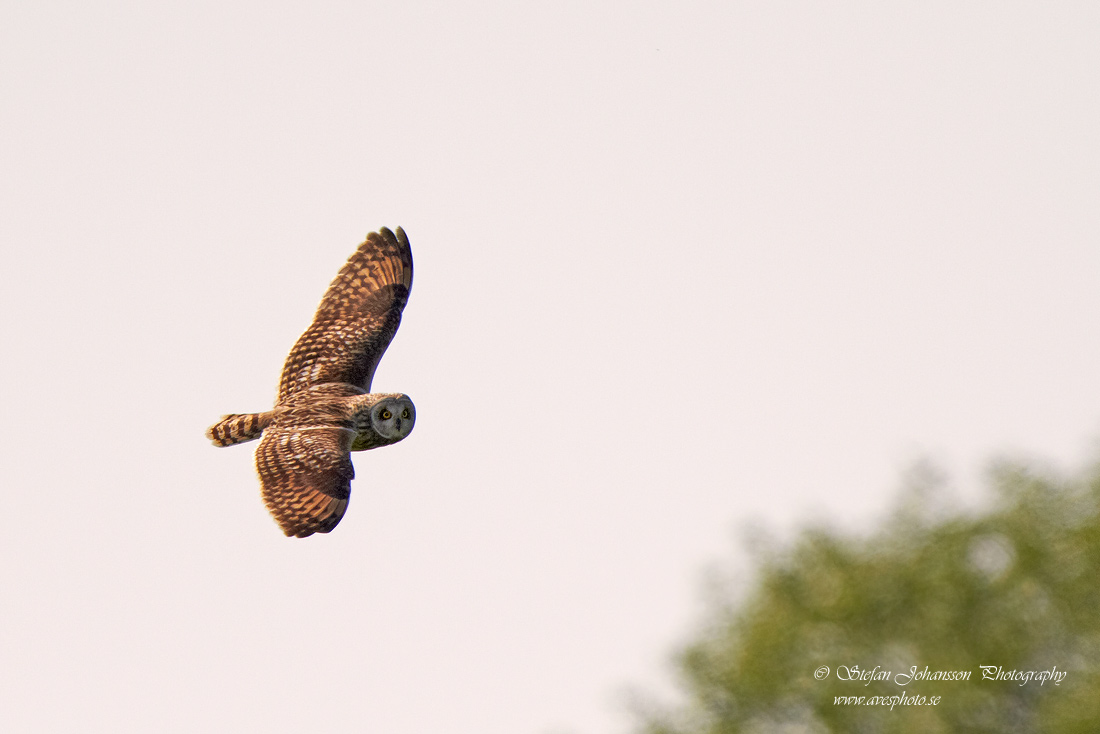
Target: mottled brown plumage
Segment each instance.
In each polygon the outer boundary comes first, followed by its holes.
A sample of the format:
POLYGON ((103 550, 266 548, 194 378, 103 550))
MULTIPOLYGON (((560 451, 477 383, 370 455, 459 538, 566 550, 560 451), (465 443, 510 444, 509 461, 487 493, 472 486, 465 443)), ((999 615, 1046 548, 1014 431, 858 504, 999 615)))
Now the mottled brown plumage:
POLYGON ((292 395, 312 385, 335 382, 355 385, 368 392, 378 363, 397 330, 412 284, 413 267, 409 242, 399 227, 396 236, 387 229, 369 235, 340 271, 324 295, 311 325, 293 347, 286 361, 280 382, 278 403, 284 402, 292 395))
POLYGON ((217 446, 227 446, 262 437, 255 456, 265 504, 286 535, 300 537, 332 531, 346 512, 354 470, 348 453, 400 442, 415 424, 415 407, 404 393, 369 393, 376 367, 396 332, 411 289, 413 268, 410 245, 403 231, 384 229, 370 234, 349 259, 325 293, 312 324, 296 342, 285 363, 274 409, 263 413, 228 415, 207 430, 206 436, 217 446))

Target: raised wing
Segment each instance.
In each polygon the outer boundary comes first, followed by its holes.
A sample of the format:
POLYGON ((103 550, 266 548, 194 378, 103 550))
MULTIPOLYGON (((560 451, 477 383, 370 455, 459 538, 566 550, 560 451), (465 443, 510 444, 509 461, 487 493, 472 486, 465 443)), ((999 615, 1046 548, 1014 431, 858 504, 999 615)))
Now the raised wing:
POLYGON ((351 384, 369 392, 375 369, 398 328, 402 311, 408 299, 412 283, 413 265, 409 241, 400 227, 395 233, 383 227, 378 233, 371 233, 343 267, 327 290, 311 325, 292 348, 285 364, 280 383, 278 403, 313 385, 333 382, 351 384))
POLYGON ((349 454, 354 431, 348 428, 329 426, 276 427, 265 430, 256 453, 256 465, 261 481, 264 502, 286 536, 305 537, 313 534, 330 532, 341 520, 347 508, 354 471, 349 454))

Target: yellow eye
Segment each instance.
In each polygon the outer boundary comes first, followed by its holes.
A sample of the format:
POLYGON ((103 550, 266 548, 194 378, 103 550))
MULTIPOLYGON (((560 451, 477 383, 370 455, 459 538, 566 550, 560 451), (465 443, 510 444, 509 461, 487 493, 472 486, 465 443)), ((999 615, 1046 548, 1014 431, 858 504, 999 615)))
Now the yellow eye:
POLYGON ((392 413, 388 410, 383 410, 380 415, 383 420, 388 420, 392 418, 392 413))
POLYGON ((407 419, 410 417, 410 413, 407 407, 402 412, 401 416, 403 419, 407 419))

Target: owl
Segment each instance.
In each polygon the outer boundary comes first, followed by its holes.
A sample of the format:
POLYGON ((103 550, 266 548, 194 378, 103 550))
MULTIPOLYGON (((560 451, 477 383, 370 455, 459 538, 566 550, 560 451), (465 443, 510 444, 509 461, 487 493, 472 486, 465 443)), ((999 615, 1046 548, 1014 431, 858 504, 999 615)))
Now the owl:
POLYGON ((410 293, 413 271, 411 249, 404 231, 384 229, 369 235, 339 272, 322 299, 311 325, 293 346, 283 368, 276 403, 271 410, 260 413, 226 415, 205 432, 215 446, 228 446, 260 438, 255 458, 265 504, 284 533, 295 538, 330 532, 341 520, 347 510, 354 471, 349 452, 367 450, 396 443, 410 434, 417 416, 412 400, 403 393, 370 393, 372 379, 378 363, 395 334, 410 293))

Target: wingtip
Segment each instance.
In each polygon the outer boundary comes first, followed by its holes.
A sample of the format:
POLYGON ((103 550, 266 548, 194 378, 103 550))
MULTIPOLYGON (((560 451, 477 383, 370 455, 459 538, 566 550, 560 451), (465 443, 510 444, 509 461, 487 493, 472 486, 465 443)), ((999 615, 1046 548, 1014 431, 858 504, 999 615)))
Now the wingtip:
POLYGON ((381 228, 379 232, 383 237, 397 244, 401 253, 401 257, 405 266, 402 281, 406 288, 411 291, 413 272, 413 262, 410 243, 408 238, 402 227, 398 225, 394 232, 385 227, 381 228))
POLYGON ((393 230, 387 227, 380 227, 376 232, 368 233, 367 237, 368 239, 375 234, 379 235, 384 239, 388 241, 397 243, 402 249, 407 250, 411 247, 407 235, 400 225, 393 230))
POLYGON ((402 248, 404 261, 406 266, 403 281, 406 288, 411 292, 414 271, 413 260, 410 243, 407 236, 402 228, 398 226, 397 231, 398 241, 402 248))

